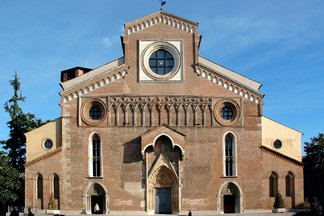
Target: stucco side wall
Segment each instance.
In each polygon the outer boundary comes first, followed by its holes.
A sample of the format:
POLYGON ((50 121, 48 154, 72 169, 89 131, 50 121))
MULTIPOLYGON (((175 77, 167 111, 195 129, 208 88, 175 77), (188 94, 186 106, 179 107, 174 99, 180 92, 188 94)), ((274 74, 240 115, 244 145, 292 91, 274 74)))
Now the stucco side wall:
POLYGON ((45 154, 58 148, 62 145, 61 123, 61 118, 59 118, 46 124, 25 134, 26 138, 26 162, 28 162, 36 158, 45 154), (49 150, 45 149, 43 146, 43 144, 46 139, 50 139, 53 143, 53 147, 49 150))
POLYGON ((286 126, 272 120, 266 117, 262 116, 262 145, 267 147, 287 156, 299 161, 302 161, 301 138, 301 136, 304 134, 299 131, 290 128, 286 126), (278 139, 282 141, 282 146, 280 149, 276 149, 273 145, 274 141, 278 139))

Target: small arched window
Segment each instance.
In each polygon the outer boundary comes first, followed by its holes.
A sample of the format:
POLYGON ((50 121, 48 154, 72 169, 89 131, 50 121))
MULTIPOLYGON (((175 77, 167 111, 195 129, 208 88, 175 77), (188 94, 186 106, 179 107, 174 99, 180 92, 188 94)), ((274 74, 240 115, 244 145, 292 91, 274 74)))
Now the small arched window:
POLYGON ((42 210, 43 208, 43 178, 41 174, 38 174, 37 177, 37 199, 38 199, 41 201, 39 202, 41 206, 37 206, 40 207, 42 210))
POLYGON ((293 196, 294 194, 294 176, 290 171, 286 177, 286 196, 289 197, 293 196))
POLYGON ((278 175, 274 172, 273 171, 269 178, 269 193, 270 197, 275 197, 278 193, 278 175))
POLYGON ((59 199, 59 179, 58 175, 54 174, 53 183, 54 199, 59 199))
POLYGON ((225 137, 224 146, 224 154, 225 172, 225 176, 236 176, 236 163, 235 142, 235 138, 233 134, 232 133, 228 133, 225 137))
POLYGON ((43 178, 41 174, 38 174, 37 179, 37 199, 43 199, 43 178))
POLYGON ((101 175, 101 142, 100 138, 98 134, 94 134, 92 138, 92 176, 95 177, 100 177, 101 175))

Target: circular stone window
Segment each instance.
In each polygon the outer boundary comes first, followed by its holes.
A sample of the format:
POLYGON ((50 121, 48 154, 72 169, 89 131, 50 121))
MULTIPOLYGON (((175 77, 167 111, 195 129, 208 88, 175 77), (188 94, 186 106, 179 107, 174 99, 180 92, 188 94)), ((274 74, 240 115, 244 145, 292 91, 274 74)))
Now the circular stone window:
POLYGON ((167 80, 172 78, 179 71, 180 67, 180 56, 179 52, 176 47, 169 43, 165 42, 155 42, 147 47, 142 53, 141 59, 143 71, 151 78, 155 80, 167 80))
POLYGON ((278 140, 275 140, 273 144, 274 148, 279 149, 282 147, 282 143, 281 140, 277 139, 278 140))
POLYGON ((160 49, 155 51, 150 55, 149 60, 149 66, 151 70, 155 73, 159 75, 163 75, 167 74, 171 72, 174 66, 174 59, 170 52, 167 51, 163 49, 160 49))
POLYGON ((86 123, 90 125, 97 125, 102 122, 105 118, 105 105, 101 100, 95 99, 97 100, 92 100, 87 102, 83 104, 82 109, 82 120, 86 123))
POLYGON ((52 140, 48 139, 47 139, 43 142, 43 146, 46 150, 50 150, 53 146, 53 144, 52 140))
POLYGON ((92 120, 97 120, 101 119, 102 115, 103 112, 101 107, 95 104, 92 106, 91 107, 89 111, 89 115, 92 120))
POLYGON ((215 106, 214 113, 214 115, 216 119, 220 124, 225 125, 231 125, 235 123, 239 119, 240 115, 240 110, 238 104, 234 101, 229 99, 225 99, 225 100, 218 101, 215 106))
POLYGON ((231 120, 235 117, 234 114, 232 107, 226 104, 227 105, 225 105, 221 108, 220 113, 221 117, 225 120, 231 120))

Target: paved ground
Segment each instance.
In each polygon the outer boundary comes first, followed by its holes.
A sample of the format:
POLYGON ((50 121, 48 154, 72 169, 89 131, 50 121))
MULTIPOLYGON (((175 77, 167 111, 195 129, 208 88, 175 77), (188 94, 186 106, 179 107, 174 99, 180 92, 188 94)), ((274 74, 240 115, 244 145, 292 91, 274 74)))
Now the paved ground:
MULTIPOLYGON (((278 214, 272 213, 251 213, 233 214, 201 214, 193 212, 192 216, 273 216, 271 215, 280 216, 292 216, 296 213, 290 213, 292 212, 286 213, 276 213, 278 214)), ((153 215, 156 216, 171 216, 173 215, 161 214, 157 214, 159 215, 153 215)), ((122 214, 111 214, 109 215, 116 216, 126 216, 122 214)), ((131 216, 132 215, 128 214, 126 215, 131 216)), ((173 216, 176 216, 174 214, 173 216)))
POLYGON ((280 216, 292 216, 296 213, 292 212, 280 213, 276 213, 278 214, 268 212, 268 213, 265 212, 261 213, 253 212, 255 213, 250 213, 234 214, 205 214, 193 213, 193 215, 192 216, 220 216, 218 215, 227 216, 240 216, 238 215, 245 216, 269 216, 273 215, 280 216))
MULTIPOLYGON (((239 214, 219 214, 211 212, 194 212, 193 210, 192 215, 193 216, 292 216, 296 213, 294 212, 277 213, 273 213, 269 211, 257 212, 251 212, 239 214)), ((143 214, 134 213, 130 212, 111 212, 110 215, 113 216, 138 216, 143 214)), ((157 214, 154 216, 172 216, 169 214, 157 214)), ((181 215, 187 215, 188 212, 181 212, 180 216, 181 215)), ((92 215, 95 216, 99 216, 97 215, 92 215)))
MULTIPOLYGON (((192 212, 192 216, 292 216, 296 213, 289 212, 283 213, 276 213, 278 214, 272 213, 251 213, 233 214, 214 214, 198 213, 192 212)), ((112 213, 108 215, 115 216, 140 216, 137 214, 123 214, 117 213, 119 214, 113 213, 112 213)), ((163 214, 157 214, 153 216, 175 216, 177 215, 163 214)), ((35 216, 47 216, 49 215, 43 214, 35 214, 35 216)), ((106 215, 86 215, 89 216, 108 216, 106 215)), ((71 216, 69 215, 64 215, 67 216, 71 216)), ((183 214, 186 215, 188 214, 183 214)), ((79 215, 82 216, 84 215, 79 215)), ((7 215, 9 216, 9 214, 7 215)), ((74 214, 73 216, 75 216, 74 214)))
MULTIPOLYGON (((296 213, 295 212, 275 213, 273 213, 269 211, 259 211, 247 212, 240 214, 218 214, 214 212, 197 212, 193 211, 191 216, 292 216, 296 213)), ((112 212, 111 211, 109 215, 102 215, 98 214, 94 215, 76 214, 70 214, 66 212, 60 212, 66 216, 146 216, 148 215, 144 212, 135 212, 127 211, 125 212, 112 212)), ((34 212, 35 216, 49 216, 43 213, 35 212, 34 212)), ((173 216, 170 214, 157 214, 153 216, 173 216)), ((181 215, 187 216, 188 212, 181 212, 180 216, 181 215)), ((20 216, 24 216, 23 212, 20 216)), ((175 216, 177 215, 172 215, 175 216)))

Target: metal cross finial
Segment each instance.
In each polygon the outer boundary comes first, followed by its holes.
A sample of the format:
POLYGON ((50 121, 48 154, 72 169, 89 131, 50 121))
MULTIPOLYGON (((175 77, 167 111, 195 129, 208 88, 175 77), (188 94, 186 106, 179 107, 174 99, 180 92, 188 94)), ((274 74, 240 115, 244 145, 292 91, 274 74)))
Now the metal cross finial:
POLYGON ((163 6, 166 4, 166 0, 160 0, 160 6, 161 4, 160 10, 163 10, 163 6))

